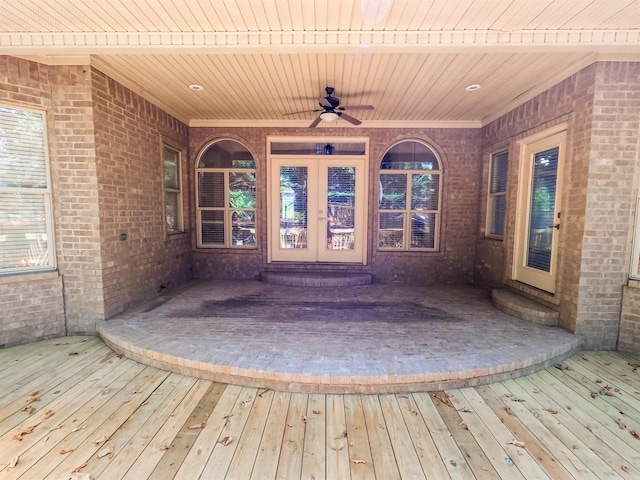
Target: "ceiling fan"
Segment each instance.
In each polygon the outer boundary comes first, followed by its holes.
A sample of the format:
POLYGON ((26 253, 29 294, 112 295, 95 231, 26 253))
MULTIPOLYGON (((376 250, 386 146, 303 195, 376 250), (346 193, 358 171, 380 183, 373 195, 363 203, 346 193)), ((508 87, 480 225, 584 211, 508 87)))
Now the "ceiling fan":
POLYGON ((375 108, 371 105, 364 105, 340 106, 340 99, 334 96, 335 89, 328 86, 324 88, 327 95, 319 99, 319 109, 287 113, 283 115, 292 115, 311 112, 321 112, 308 127, 313 129, 322 121, 332 122, 340 118, 345 120, 354 125, 361 125, 361 121, 344 112, 347 110, 372 110, 375 108))

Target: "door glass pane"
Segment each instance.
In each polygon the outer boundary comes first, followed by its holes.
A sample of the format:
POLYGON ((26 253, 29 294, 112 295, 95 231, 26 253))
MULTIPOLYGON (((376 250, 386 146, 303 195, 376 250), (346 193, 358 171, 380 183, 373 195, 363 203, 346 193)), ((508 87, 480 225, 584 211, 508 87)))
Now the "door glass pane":
POLYGON ((328 167, 327 203, 326 210, 328 214, 327 227, 327 248, 332 250, 339 249, 343 250, 347 249, 351 250, 354 249, 355 203, 355 177, 356 171, 354 167, 328 167))
POLYGON ((280 167, 280 192, 279 196, 280 204, 280 248, 307 248, 307 228, 308 206, 307 192, 308 172, 307 167, 301 166, 294 167, 280 167))
POLYGON ((551 258, 551 250, 554 220, 558 158, 559 148, 555 148, 534 154, 531 196, 530 203, 530 219, 528 237, 527 266, 546 272, 550 272, 551 258))

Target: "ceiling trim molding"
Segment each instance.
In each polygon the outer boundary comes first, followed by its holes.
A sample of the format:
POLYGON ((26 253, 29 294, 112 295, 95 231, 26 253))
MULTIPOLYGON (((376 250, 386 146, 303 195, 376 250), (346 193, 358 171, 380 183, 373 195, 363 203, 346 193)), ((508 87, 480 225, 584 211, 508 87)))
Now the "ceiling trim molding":
POLYGON ((640 29, 621 30, 543 30, 503 31, 488 30, 398 31, 351 31, 347 30, 311 31, 272 31, 268 32, 250 31, 226 32, 8 32, 0 33, 0 54, 79 54, 124 52, 133 53, 162 53, 179 48, 183 54, 186 48, 189 53, 237 53, 249 47, 254 53, 256 48, 287 52, 311 47, 384 50, 403 49, 418 47, 433 49, 462 47, 522 49, 577 48, 640 47, 640 29))
MULTIPOLYGON (((355 126, 343 121, 337 124, 335 123, 328 124, 321 122, 316 128, 342 128, 357 129, 378 128, 391 129, 389 128, 408 129, 457 129, 482 128, 481 121, 381 121, 364 121, 361 125, 355 126)), ((215 120, 200 119, 202 120, 192 120, 187 124, 191 127, 242 128, 307 128, 311 120, 302 121, 298 120, 215 120)))

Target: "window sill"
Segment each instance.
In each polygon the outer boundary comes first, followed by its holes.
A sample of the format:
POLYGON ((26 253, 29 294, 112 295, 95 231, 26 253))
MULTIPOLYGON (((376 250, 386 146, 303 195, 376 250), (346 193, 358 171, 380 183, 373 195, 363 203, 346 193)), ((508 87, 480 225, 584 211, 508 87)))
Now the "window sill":
POLYGON ((51 270, 49 271, 24 272, 9 274, 0 275, 0 285, 7 284, 19 283, 24 282, 29 282, 52 279, 58 278, 60 276, 58 270, 51 270))
POLYGON ((627 284, 628 287, 640 289, 640 279, 633 278, 629 278, 627 284))
POLYGON ((167 233, 166 238, 167 241, 179 240, 180 239, 186 238, 190 235, 188 231, 183 231, 185 232, 167 233))

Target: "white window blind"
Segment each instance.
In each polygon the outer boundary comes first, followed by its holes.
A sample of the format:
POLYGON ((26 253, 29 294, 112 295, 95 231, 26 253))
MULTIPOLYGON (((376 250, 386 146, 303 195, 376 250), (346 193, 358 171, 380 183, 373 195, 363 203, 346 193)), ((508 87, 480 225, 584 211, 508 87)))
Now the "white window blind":
POLYGON ((48 174, 45 125, 43 113, 0 106, 0 275, 35 270, 55 268, 53 251, 50 188, 48 174))

